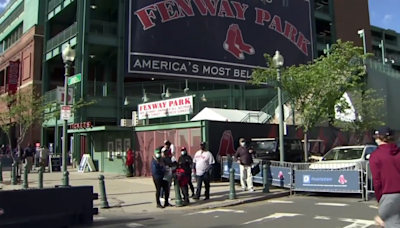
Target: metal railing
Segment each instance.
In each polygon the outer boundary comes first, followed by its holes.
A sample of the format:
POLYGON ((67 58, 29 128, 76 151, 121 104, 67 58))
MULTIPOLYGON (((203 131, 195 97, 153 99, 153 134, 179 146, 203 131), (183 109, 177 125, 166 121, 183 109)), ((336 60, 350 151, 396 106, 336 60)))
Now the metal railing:
POLYGON ((49 0, 48 5, 48 11, 47 13, 51 12, 53 10, 63 2, 63 0, 49 0))
MULTIPOLYGON (((258 123, 266 123, 271 120, 271 118, 275 115, 275 111, 278 106, 278 96, 276 95, 275 97, 262 108, 258 114, 250 113, 245 116, 241 121, 242 122, 249 122, 251 119, 251 117, 257 117, 260 122, 258 123)), ((288 102, 289 98, 287 92, 283 92, 282 94, 283 102, 284 104, 288 102)))
POLYGON ((47 41, 46 46, 46 51, 50 51, 59 46, 65 42, 76 36, 77 32, 77 24, 76 22, 52 38, 47 41))
POLYGON ((387 74, 388 75, 392 77, 400 79, 400 72, 392 68, 390 65, 386 64, 385 65, 378 61, 371 58, 367 60, 367 65, 368 65, 373 68, 387 74))
POLYGON ((57 101, 57 89, 53 89, 55 90, 52 90, 45 92, 44 97, 44 103, 46 104, 53 103, 57 101))
MULTIPOLYGON (((329 163, 329 161, 310 163, 296 163, 262 160, 257 160, 251 167, 260 166, 261 171, 263 166, 266 165, 267 171, 267 183, 270 185, 283 188, 288 188, 291 194, 294 192, 319 192, 342 193, 349 193, 360 194, 364 200, 366 200, 364 188, 367 182, 364 173, 365 170, 362 162, 351 162, 329 163)), ((234 168, 235 180, 239 180, 240 176, 240 168, 238 163, 234 162, 232 156, 223 156, 221 159, 221 178, 229 178, 229 171, 234 168)), ((263 184, 263 170, 261 172, 253 176, 253 183, 263 184)))
POLYGON ((368 202, 370 194, 374 194, 375 193, 374 190, 372 176, 370 169, 369 161, 368 163, 367 161, 365 172, 365 186, 364 184, 365 192, 365 200, 367 200, 368 202))
POLYGON ((101 21, 96 20, 92 20, 90 23, 90 33, 98 34, 103 35, 117 36, 118 32, 118 24, 116 23, 101 21))
MULTIPOLYGON (((3 31, 13 23, 24 11, 24 2, 22 2, 5 20, 0 24, 0 31, 3 31)), ((3 14, 5 12, 4 10, 3 14)))

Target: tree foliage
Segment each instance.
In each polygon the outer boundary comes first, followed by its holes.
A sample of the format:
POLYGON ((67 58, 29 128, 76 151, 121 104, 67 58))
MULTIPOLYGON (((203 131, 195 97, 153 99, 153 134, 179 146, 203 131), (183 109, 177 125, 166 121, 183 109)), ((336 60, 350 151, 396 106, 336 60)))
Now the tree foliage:
POLYGON ((347 131, 354 134, 357 144, 361 143, 363 139, 365 133, 372 130, 377 127, 384 125, 383 120, 385 116, 384 111, 385 99, 379 96, 374 89, 368 89, 356 88, 353 90, 347 92, 350 99, 350 101, 343 96, 340 101, 340 105, 336 107, 336 112, 343 118, 339 118, 335 119, 334 125, 342 130, 347 131))
MULTIPOLYGON (((335 106, 342 96, 344 92, 358 85, 365 74, 365 68, 362 62, 370 55, 364 55, 362 48, 354 46, 352 42, 343 42, 338 40, 336 44, 332 45, 329 55, 317 57, 314 61, 307 64, 289 66, 281 68, 281 88, 287 93, 294 105, 294 112, 299 114, 300 119, 299 126, 303 128, 305 134, 313 127, 320 122, 325 121, 331 116, 335 106)), ((266 83, 275 87, 278 86, 277 77, 277 70, 273 64, 271 56, 265 53, 268 68, 264 69, 257 69, 253 72, 251 84, 259 84, 266 83)))
MULTIPOLYGON (((0 127, 8 137, 8 141, 11 142, 11 127, 18 127, 17 145, 20 146, 24 139, 26 134, 31 127, 36 125, 39 127, 45 122, 55 118, 59 118, 60 114, 60 105, 55 103, 45 104, 44 96, 35 93, 33 88, 26 88, 22 90, 18 90, 16 94, 12 95, 6 95, 0 96, 0 103, 3 107, 3 109, 0 113, 0 127)), ((86 102, 79 99, 72 107, 73 112, 84 106, 93 104, 96 101, 86 102)), ((9 145, 11 150, 12 150, 11 145, 9 145)))

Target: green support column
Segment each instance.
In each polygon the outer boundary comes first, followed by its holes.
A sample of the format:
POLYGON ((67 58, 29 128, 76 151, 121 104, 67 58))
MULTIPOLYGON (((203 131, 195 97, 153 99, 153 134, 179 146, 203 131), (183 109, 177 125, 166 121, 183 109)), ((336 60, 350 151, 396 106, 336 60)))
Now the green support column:
MULTIPOLYGON (((42 67, 42 79, 41 92, 43 96, 49 89, 49 81, 50 83, 49 76, 49 72, 48 63, 46 60, 46 44, 49 39, 50 31, 50 29, 48 25, 49 24, 47 18, 48 5, 49 1, 42 1, 41 6, 41 12, 43 9, 43 14, 38 14, 44 17, 43 20, 38 21, 43 22, 44 34, 44 48, 42 62, 43 60, 42 67)), ((47 133, 46 128, 42 127, 41 130, 41 145, 44 145, 48 143, 47 140, 47 133)))
POLYGON ((105 97, 109 95, 109 93, 111 90, 112 83, 111 82, 111 72, 112 72, 110 64, 107 62, 108 63, 104 63, 105 69, 104 67, 103 84, 102 89, 103 89, 102 93, 105 97))
POLYGON ((119 0, 119 7, 118 12, 120 12, 119 14, 118 21, 118 40, 117 73, 117 94, 116 98, 117 106, 117 124, 119 124, 119 122, 123 115, 124 111, 124 107, 123 103, 124 99, 124 86, 125 64, 125 55, 124 57, 125 51, 124 43, 125 31, 125 20, 126 20, 125 16, 122 12, 124 12, 126 5, 128 1, 123 0, 119 0))
MULTIPOLYGON (((76 52, 75 67, 75 73, 82 73, 82 81, 76 86, 74 98, 76 100, 83 99, 87 96, 88 78, 88 51, 87 38, 89 29, 90 21, 90 0, 81 0, 77 2, 77 22, 78 26, 77 37, 77 44, 75 48, 76 52)), ((78 162, 80 161, 81 145, 80 134, 77 133, 73 134, 74 138, 73 143, 74 152, 77 156, 76 157, 78 162)), ((86 109, 88 107, 83 107, 76 112, 74 116, 74 123, 84 122, 87 120, 86 109)))

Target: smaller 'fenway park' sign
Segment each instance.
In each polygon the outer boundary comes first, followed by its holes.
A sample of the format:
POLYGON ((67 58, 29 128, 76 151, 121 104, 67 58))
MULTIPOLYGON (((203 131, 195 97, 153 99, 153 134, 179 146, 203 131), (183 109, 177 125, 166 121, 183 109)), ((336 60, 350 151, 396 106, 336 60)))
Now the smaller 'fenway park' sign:
POLYGON ((138 116, 139 120, 148 119, 160 118, 172 116, 187 115, 192 113, 193 109, 193 96, 185 96, 187 97, 182 97, 154 102, 142 104, 138 105, 138 116))

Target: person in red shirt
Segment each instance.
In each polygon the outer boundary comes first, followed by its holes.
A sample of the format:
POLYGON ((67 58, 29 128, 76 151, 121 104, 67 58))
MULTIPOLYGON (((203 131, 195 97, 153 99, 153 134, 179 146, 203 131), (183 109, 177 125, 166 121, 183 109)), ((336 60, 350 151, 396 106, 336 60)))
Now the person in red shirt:
POLYGON ((378 147, 371 155, 369 159, 375 194, 377 200, 379 204, 379 217, 383 222, 385 227, 392 228, 400 227, 400 150, 394 142, 393 131, 387 127, 383 127, 376 131, 374 137, 378 147))
POLYGON ((128 148, 127 151, 126 161, 126 165, 128 169, 128 172, 127 177, 133 177, 134 175, 134 154, 132 150, 130 149, 132 148, 128 148))

